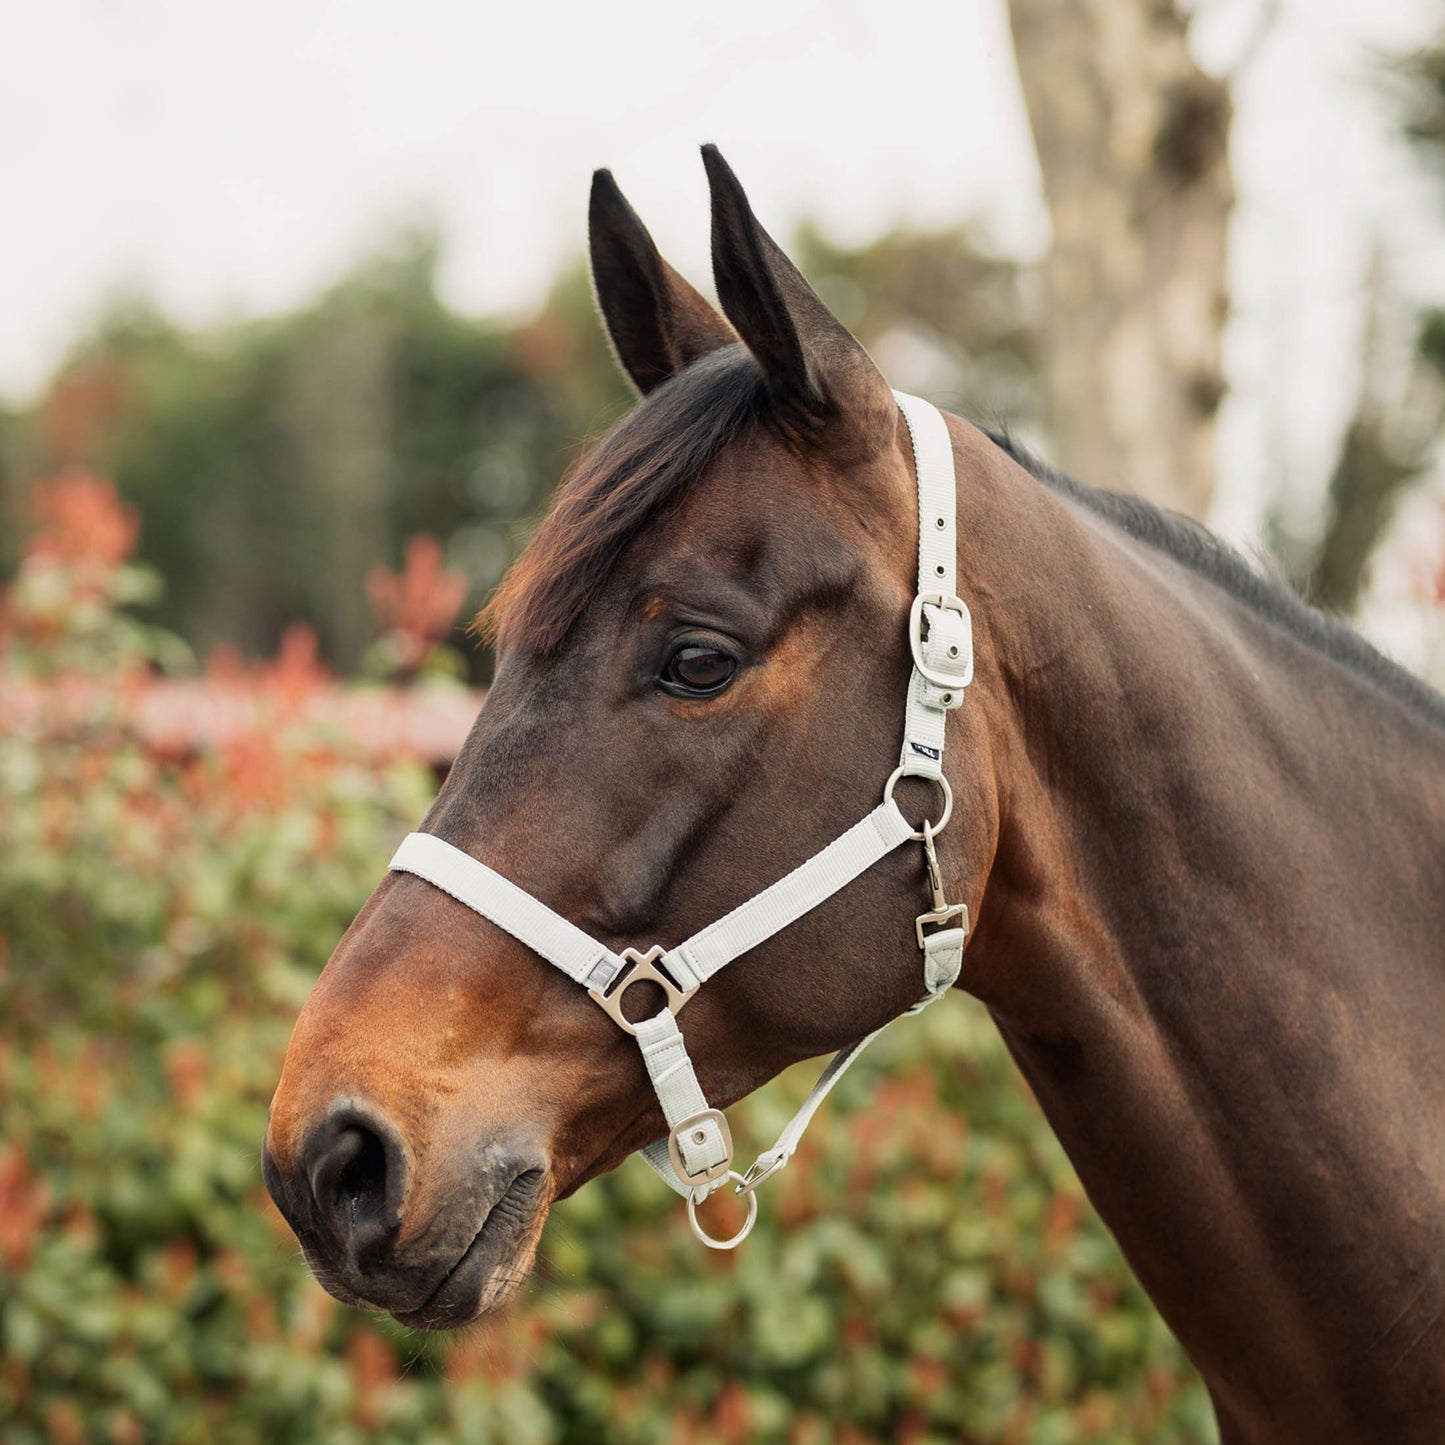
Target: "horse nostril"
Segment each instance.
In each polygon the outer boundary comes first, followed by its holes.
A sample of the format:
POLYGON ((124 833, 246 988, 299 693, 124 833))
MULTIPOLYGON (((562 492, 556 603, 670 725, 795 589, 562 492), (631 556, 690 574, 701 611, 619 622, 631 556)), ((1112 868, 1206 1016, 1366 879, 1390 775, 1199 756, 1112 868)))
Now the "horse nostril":
POLYGON ((351 1156, 342 1168, 337 1183, 339 1201, 348 1214, 348 1222, 354 1228, 362 1216, 373 1217, 382 1211, 385 1201, 386 1169, 385 1149, 375 1134, 363 1128, 353 1127, 343 1133, 337 1144, 351 1150, 351 1156))
POLYGON ((397 1227, 406 1172, 405 1155, 395 1128, 381 1116, 350 1105, 334 1112, 307 1142, 305 1169, 319 1217, 357 1259, 389 1241, 397 1227))

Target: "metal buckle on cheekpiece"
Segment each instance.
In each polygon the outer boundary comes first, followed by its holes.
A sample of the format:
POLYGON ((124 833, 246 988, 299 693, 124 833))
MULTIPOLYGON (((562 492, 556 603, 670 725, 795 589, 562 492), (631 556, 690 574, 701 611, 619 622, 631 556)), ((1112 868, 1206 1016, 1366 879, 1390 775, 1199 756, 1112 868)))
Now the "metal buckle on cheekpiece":
POLYGON ((971 615, 966 604, 956 595, 941 593, 918 593, 912 604, 908 623, 910 651, 915 668, 929 682, 940 688, 960 690, 968 686, 974 674, 971 615), (925 605, 958 615, 964 624, 965 634, 959 645, 958 671, 951 674, 929 666, 924 659, 923 623, 925 605))
POLYGON ((639 981, 656 983, 664 994, 668 1010, 675 1016, 696 992, 699 984, 684 990, 668 975, 656 966, 656 962, 666 951, 660 946, 655 946, 644 954, 629 947, 619 955, 624 968, 600 986, 588 988, 589 996, 628 1034, 636 1036, 636 1027, 624 1015, 621 1004, 628 988, 639 981))
POLYGON ((951 905, 947 902, 942 883, 941 872, 934 843, 935 828, 926 820, 922 826, 922 838, 934 907, 917 917, 915 926, 918 945, 921 950, 925 947, 925 926, 944 924, 954 919, 962 918, 967 928, 967 906, 963 904, 951 905))

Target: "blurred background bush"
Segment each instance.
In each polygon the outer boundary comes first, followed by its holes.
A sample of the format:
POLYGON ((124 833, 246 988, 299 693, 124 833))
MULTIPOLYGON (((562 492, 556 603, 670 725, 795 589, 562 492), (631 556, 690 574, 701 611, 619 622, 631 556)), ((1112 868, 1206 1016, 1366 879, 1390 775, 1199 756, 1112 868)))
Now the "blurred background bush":
MULTIPOLYGON (((336 1305, 313 1283, 259 1182, 259 1138, 290 1025, 321 963, 430 798, 481 699, 491 660, 459 630, 525 543, 560 473, 626 406, 578 259, 562 266, 536 308, 477 317, 446 298, 442 231, 402 226, 291 310, 197 325, 131 293, 98 309, 32 393, 0 413, 0 992, 0 1439, 9 1442, 154 1441, 861 1442, 1184 1442, 1215 1438, 1201 1385, 1134 1283, 983 1016, 961 996, 897 1032, 843 1085, 742 1252, 712 1256, 691 1241, 670 1193, 631 1164, 556 1209, 538 1280, 508 1319, 448 1338, 422 1338, 336 1305)), ((1009 251, 978 219, 885 227, 845 240, 806 218, 790 239, 798 262, 898 384, 1024 433, 1082 476, 1230 524, 1221 407, 1261 405, 1259 392, 1230 392, 1231 230, 1250 159, 1232 129, 1258 59, 1280 43, 1280 6, 1247 6, 1230 66, 1203 65, 1188 14, 1155 0, 1015 1, 1007 10, 1052 238, 1032 257, 1009 251)), ((1304 595, 1349 614, 1437 680, 1445 671, 1440 465, 1445 322, 1421 275, 1401 276, 1383 236, 1361 278, 1353 408, 1318 423, 1334 450, 1303 490, 1281 431, 1256 431, 1254 529, 1304 595)), ((1443 51, 1424 45, 1406 55, 1358 52, 1353 73, 1436 206, 1445 114, 1443 51)), ((791 1076, 737 1110, 743 1138, 774 1133, 807 1084, 791 1076)))

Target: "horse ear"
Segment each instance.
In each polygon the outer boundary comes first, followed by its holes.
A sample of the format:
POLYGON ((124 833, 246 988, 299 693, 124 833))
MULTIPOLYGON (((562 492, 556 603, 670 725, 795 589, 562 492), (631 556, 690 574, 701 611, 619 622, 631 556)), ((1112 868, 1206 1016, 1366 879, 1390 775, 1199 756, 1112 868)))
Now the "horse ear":
POLYGON ((833 315, 792 262, 757 221, 739 181, 714 145, 701 148, 711 188, 713 264, 718 295, 725 313, 762 369, 771 397, 786 419, 797 422, 805 433, 847 418, 854 433, 861 432, 872 452, 893 439, 898 409, 888 384, 863 347, 833 315))
POLYGON ((716 309, 662 259, 651 236, 618 187, 609 170, 594 172, 589 207, 589 239, 592 275, 598 304, 620 363, 638 391, 644 395, 700 357, 737 341, 736 335, 716 309))

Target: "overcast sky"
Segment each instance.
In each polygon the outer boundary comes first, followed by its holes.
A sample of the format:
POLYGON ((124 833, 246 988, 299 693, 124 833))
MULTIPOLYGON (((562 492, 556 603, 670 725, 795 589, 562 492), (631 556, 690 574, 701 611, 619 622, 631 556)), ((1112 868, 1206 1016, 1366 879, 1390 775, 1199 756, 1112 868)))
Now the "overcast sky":
MULTIPOLYGON (((609 164, 673 261, 706 285, 707 200, 696 144, 717 140, 775 232, 809 215, 840 239, 861 241, 899 221, 936 225, 982 216, 1002 247, 1027 255, 1047 243, 1047 225, 1001 0, 742 0, 701 8, 664 1, 497 5, 468 0, 249 0, 244 6, 179 0, 49 0, 0 7, 0 195, 6 204, 0 286, 0 392, 17 398, 38 386, 66 343, 115 289, 145 290, 186 321, 285 308, 328 281, 382 233, 417 217, 437 222, 448 240, 443 281, 448 300, 471 311, 525 311, 583 239, 589 171, 609 164)), ((1420 0, 1284 0, 1279 21, 1238 85, 1234 164, 1240 199, 1232 256, 1235 317, 1227 344, 1234 393, 1224 413, 1219 521, 1238 534, 1254 525, 1266 467, 1285 465, 1308 492, 1326 470, 1354 387, 1361 277, 1372 235, 1385 235, 1401 284, 1438 297, 1445 289, 1439 204, 1408 172, 1372 83, 1370 54, 1407 49, 1427 34, 1433 7, 1420 0)), ((1259 0, 1202 0, 1195 47, 1211 67, 1228 68, 1248 33, 1259 0)))

